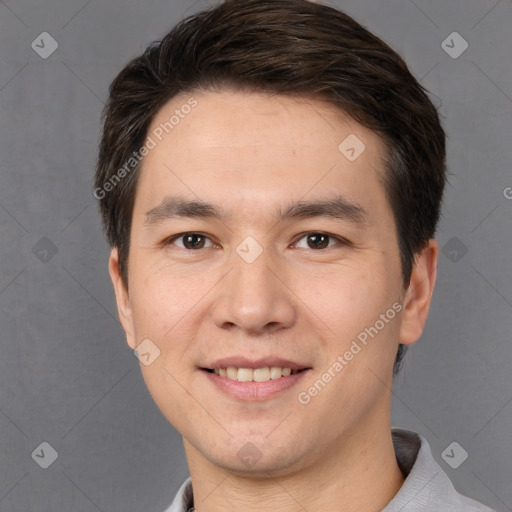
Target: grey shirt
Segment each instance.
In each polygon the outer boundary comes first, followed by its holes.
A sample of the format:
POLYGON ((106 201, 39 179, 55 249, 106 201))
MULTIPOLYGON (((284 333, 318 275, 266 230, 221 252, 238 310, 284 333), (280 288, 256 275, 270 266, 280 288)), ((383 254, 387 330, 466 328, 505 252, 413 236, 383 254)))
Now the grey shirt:
MULTIPOLYGON (((458 493, 453 486, 448 477, 438 464, 433 457, 429 446, 425 438, 415 432, 403 429, 392 428, 392 437, 398 465, 406 478, 402 486, 391 502, 381 512, 497 512, 492 509, 458 493)), ((193 498, 191 481, 189 477, 180 488, 172 504, 165 512, 186 512, 193 508, 193 498)))

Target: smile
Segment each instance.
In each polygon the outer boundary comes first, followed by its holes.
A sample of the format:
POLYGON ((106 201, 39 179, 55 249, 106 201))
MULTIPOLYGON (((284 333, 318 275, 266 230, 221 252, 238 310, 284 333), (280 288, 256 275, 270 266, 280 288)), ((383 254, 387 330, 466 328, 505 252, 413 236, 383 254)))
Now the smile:
POLYGON ((243 368, 229 367, 225 368, 205 369, 210 373, 214 373, 221 377, 241 382, 265 382, 278 379, 299 373, 306 369, 298 369, 284 368, 276 366, 264 367, 254 369, 248 368, 243 368))
POLYGON ((223 394, 240 401, 265 401, 277 396, 298 384, 312 369, 301 367, 294 368, 275 366, 258 366, 254 368, 240 367, 231 366, 211 368, 200 368, 201 372, 214 387, 223 394))

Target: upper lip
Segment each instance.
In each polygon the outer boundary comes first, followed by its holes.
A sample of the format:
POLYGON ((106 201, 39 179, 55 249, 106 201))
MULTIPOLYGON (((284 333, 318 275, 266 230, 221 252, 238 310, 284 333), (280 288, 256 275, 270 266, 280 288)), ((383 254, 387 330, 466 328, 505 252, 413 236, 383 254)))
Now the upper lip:
POLYGON ((235 356, 218 359, 203 368, 208 369, 216 369, 232 367, 241 368, 256 369, 266 367, 274 367, 289 368, 293 370, 298 370, 310 368, 310 366, 285 359, 277 357, 267 357, 254 360, 251 360, 241 356, 235 356))

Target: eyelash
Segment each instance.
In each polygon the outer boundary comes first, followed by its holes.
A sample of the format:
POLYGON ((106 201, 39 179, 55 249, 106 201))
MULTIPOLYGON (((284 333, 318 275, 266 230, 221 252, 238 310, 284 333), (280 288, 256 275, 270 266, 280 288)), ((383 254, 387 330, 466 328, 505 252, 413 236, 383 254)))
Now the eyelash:
MULTIPOLYGON (((310 231, 301 234, 297 239, 295 243, 308 236, 313 235, 322 235, 332 239, 336 240, 340 246, 352 246, 351 242, 344 238, 330 233, 319 231, 310 231)), ((173 237, 168 238, 162 242, 161 246, 167 246, 171 245, 175 241, 181 238, 192 235, 197 235, 201 237, 209 240, 214 243, 209 236, 200 232, 184 232, 171 236, 173 237)), ((190 249, 177 247, 180 249, 189 252, 193 252, 198 251, 202 249, 208 249, 211 247, 196 249, 190 249)), ((332 248, 334 246, 330 246, 323 249, 316 249, 320 251, 332 248)))

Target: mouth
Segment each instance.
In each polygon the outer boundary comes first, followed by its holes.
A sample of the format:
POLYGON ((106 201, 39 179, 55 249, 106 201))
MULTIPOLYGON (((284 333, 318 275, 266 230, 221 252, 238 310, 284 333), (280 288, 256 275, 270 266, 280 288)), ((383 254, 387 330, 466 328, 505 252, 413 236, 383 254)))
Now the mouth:
POLYGON ((267 382, 271 380, 277 380, 297 374, 312 368, 302 368, 294 369, 287 367, 272 366, 270 367, 266 366, 258 368, 240 368, 229 366, 230 367, 210 368, 200 368, 202 370, 220 377, 240 382, 267 382))
POLYGON ((204 367, 198 368, 211 384, 223 394, 240 401, 265 401, 278 396, 283 392, 297 385, 311 371, 313 367, 303 365, 279 358, 269 358, 252 361, 242 357, 234 357, 215 361, 204 367))

